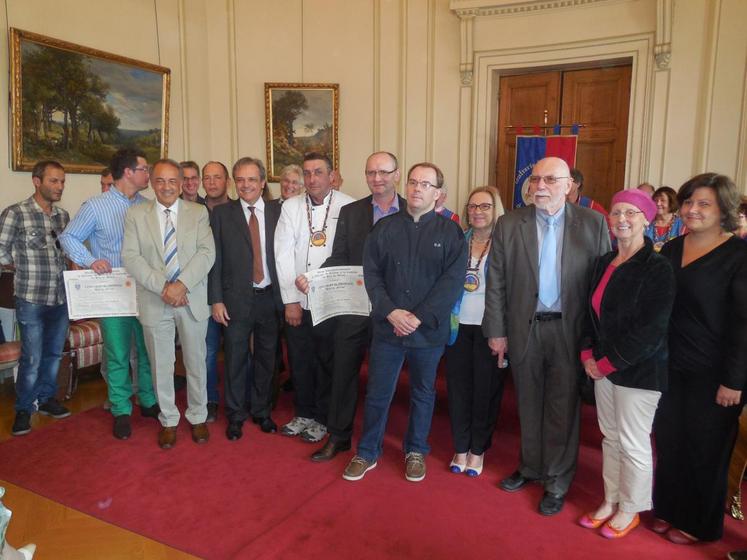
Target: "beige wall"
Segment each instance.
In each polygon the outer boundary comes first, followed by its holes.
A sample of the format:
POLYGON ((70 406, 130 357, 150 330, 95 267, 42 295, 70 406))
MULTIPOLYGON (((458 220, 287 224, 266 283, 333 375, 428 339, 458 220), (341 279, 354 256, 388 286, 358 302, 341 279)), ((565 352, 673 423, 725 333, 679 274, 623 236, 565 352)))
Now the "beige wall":
MULTIPOLYGON (((109 0, 4 0, 9 25, 172 68, 170 157, 230 162, 242 154, 265 158, 264 82, 339 82, 341 167, 345 191, 357 197, 367 193, 362 173, 365 158, 372 150, 385 149, 400 155, 402 168, 427 158, 441 165, 451 188, 449 206, 460 206, 469 187, 489 181, 494 160, 496 89, 502 70, 522 68, 554 67, 596 60, 628 57, 634 60, 628 161, 629 185, 646 179, 676 186, 693 173, 712 168, 736 177, 743 188, 747 180, 747 115, 746 74, 747 38, 740 26, 747 18, 747 3, 743 0, 616 0, 541 2, 542 9, 524 11, 518 0, 109 0), (671 60, 668 67, 658 68, 653 54, 671 36, 671 60), (460 75, 460 62, 471 65, 471 81, 460 75)), ((14 202, 31 192, 30 174, 10 171, 7 135, 3 135, 0 161, 1 207, 14 202)), ((98 178, 90 175, 69 175, 63 205, 74 212, 85 198, 98 192, 98 178)), ((2 41, 0 89, 7 91, 7 41, 2 41)), ((7 106, 2 116, 8 122, 7 106)))

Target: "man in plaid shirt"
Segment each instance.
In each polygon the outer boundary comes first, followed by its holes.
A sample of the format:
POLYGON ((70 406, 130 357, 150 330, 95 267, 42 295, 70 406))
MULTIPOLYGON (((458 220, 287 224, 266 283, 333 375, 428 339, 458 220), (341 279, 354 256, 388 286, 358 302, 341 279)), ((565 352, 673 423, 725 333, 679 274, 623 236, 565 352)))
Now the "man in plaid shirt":
POLYGON ((14 290, 17 321, 20 326, 22 348, 16 384, 15 420, 11 432, 17 437, 31 432, 31 415, 34 411, 34 402, 38 402, 38 413, 62 419, 71 413, 55 399, 57 375, 68 329, 68 318, 62 272, 66 265, 65 257, 57 238, 69 222, 69 213, 53 204, 61 199, 65 182, 64 166, 55 161, 39 161, 32 170, 32 179, 36 192, 27 199, 6 208, 0 215, 0 265, 15 267, 14 290))

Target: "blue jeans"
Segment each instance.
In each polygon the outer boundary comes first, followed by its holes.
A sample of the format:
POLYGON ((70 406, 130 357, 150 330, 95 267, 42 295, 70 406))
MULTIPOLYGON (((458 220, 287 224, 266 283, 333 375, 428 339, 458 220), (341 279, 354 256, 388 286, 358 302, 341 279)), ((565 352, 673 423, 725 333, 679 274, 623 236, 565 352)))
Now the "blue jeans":
POLYGON ((22 349, 15 389, 16 393, 15 411, 34 412, 33 404, 36 399, 41 405, 54 396, 57 388, 56 384, 59 366, 66 339, 68 326, 68 316, 66 304, 51 306, 31 303, 16 297, 15 300, 17 320, 20 327, 22 349))
POLYGON ((435 381, 438 364, 444 350, 443 346, 423 348, 410 348, 373 339, 370 350, 369 372, 364 409, 363 431, 358 447, 357 454, 368 461, 373 462, 382 454, 382 446, 389 410, 396 388, 399 375, 405 358, 408 362, 410 395, 410 410, 408 428, 403 444, 404 453, 415 452, 427 454, 430 450, 427 440, 430 430, 435 400, 435 381))
POLYGON ((207 381, 208 402, 219 402, 217 364, 217 358, 220 348, 223 326, 211 317, 209 317, 206 338, 206 359, 207 381))

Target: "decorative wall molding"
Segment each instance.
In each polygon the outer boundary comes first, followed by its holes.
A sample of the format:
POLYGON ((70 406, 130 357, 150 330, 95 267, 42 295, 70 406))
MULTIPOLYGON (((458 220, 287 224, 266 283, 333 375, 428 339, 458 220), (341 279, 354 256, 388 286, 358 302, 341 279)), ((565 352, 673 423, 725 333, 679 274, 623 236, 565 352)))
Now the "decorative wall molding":
POLYGON ((671 40, 673 16, 673 0, 657 0, 657 20, 654 53, 656 64, 658 70, 664 70, 668 69, 671 61, 671 40))
POLYGON ((473 45, 473 32, 475 15, 474 10, 469 10, 458 14, 460 21, 460 35, 461 39, 460 54, 460 70, 461 82, 463 86, 471 86, 473 79, 473 56, 474 52, 473 45))
POLYGON ((475 16, 505 16, 522 15, 528 13, 535 13, 543 10, 571 8, 618 0, 450 0, 450 9, 459 16, 471 14, 475 16))

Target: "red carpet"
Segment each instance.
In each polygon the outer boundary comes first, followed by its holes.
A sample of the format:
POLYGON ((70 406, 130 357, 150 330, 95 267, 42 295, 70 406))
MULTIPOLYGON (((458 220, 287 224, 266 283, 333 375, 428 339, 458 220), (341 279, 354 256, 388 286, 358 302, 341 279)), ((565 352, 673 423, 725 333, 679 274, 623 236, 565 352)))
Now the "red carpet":
MULTIPOLYGON (((452 452, 444 388, 441 382, 431 438, 433 452, 428 458, 428 478, 417 485, 404 480, 401 440, 407 421, 407 386, 401 386, 393 406, 384 451, 378 467, 354 484, 340 478, 351 452, 327 464, 313 464, 307 457, 317 447, 277 435, 266 435, 247 423, 242 441, 228 442, 223 435, 224 419, 211 426, 212 439, 205 447, 193 444, 183 420, 176 448, 165 452, 156 447, 157 422, 134 417, 132 438, 124 443, 111 437, 111 416, 97 408, 0 445, 0 478, 119 526, 207 559, 260 558, 316 558, 539 559, 724 558, 727 551, 747 547, 747 525, 727 517, 725 538, 718 543, 685 547, 673 545, 644 527, 613 543, 575 524, 575 519, 596 505, 602 498, 601 455, 593 408, 584 407, 580 467, 563 512, 550 519, 535 513, 542 491, 538 485, 512 495, 496 489, 497 481, 514 470, 518 454, 518 429, 512 391, 508 388, 493 445, 487 456, 485 473, 477 479, 451 474, 446 468, 452 452)), ((279 423, 287 421, 292 414, 290 395, 283 395, 273 418, 279 423)))

